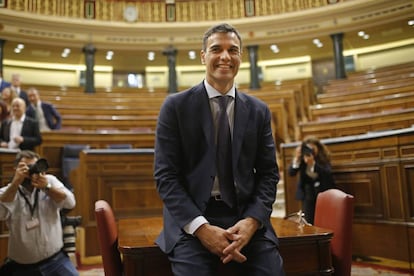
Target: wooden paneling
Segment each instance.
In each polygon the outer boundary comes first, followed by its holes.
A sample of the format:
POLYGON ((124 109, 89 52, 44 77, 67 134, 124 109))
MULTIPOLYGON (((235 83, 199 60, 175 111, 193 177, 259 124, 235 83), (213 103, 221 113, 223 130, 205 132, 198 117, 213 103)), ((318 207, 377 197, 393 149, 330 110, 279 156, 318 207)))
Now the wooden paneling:
POLYGON ((153 174, 153 164, 154 160, 153 149, 135 149, 121 150, 94 149, 90 150, 84 150, 80 155, 80 163, 78 168, 74 170, 71 176, 71 182, 74 183, 74 190, 77 201, 77 205, 72 213, 82 216, 82 225, 85 229, 86 241, 85 239, 86 256, 94 256, 100 254, 96 234, 96 226, 94 210, 94 204, 97 200, 102 199, 106 200, 113 208, 116 218, 139 217, 153 216, 162 214, 162 203, 156 190, 153 174))
POLYGON ((0 187, 5 185, 10 182, 11 179, 14 174, 14 162, 18 151, 16 150, 11 150, 3 148, 0 148, 0 187))
POLYGON ((63 146, 67 144, 87 144, 93 149, 103 149, 112 144, 130 144, 135 148, 154 148, 155 134, 153 131, 139 131, 141 130, 133 131, 84 131, 63 130, 59 131, 42 132, 42 137, 43 141, 37 150, 40 155, 48 160, 50 168, 49 172, 61 178, 62 159, 61 161, 63 146))
POLYGON ((389 259, 397 260, 409 263, 410 261, 410 257, 409 252, 414 249, 409 247, 412 242, 407 235, 408 229, 407 225, 378 222, 374 223, 370 222, 355 222, 353 226, 352 240, 353 254, 357 256, 377 256, 389 259))
POLYGON ((384 214, 382 202, 380 175, 380 167, 365 167, 362 169, 357 167, 346 169, 335 169, 335 180, 336 184, 340 189, 348 192, 351 191, 355 198, 355 205, 354 217, 372 218, 383 218, 384 214))

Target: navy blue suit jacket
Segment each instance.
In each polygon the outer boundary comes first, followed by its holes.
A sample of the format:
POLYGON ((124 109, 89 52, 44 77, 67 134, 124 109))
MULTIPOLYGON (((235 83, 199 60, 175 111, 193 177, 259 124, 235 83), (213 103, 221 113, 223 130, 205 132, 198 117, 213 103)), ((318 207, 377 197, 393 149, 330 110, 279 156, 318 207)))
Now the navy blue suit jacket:
MULTIPOLYGON (((210 197, 214 179, 216 174, 214 127, 207 92, 202 82, 200 84, 185 91, 168 96, 165 101, 160 111, 156 134, 154 173, 158 192, 164 204, 163 214, 164 220, 164 228, 156 242, 164 252, 169 253, 175 245, 185 234, 182 228, 196 217, 204 214, 210 197)), ((273 140, 270 121, 271 117, 270 111, 264 103, 253 97, 236 91, 234 117, 232 152, 233 170, 240 218, 253 217, 260 221, 265 229, 265 236, 278 244, 278 240, 270 222, 270 217, 276 194, 276 188, 279 178, 279 173, 276 161, 275 145, 273 140)))
MULTIPOLYGON (((42 139, 38 124, 33 118, 27 116, 23 122, 22 130, 21 131, 21 135, 25 140, 20 144, 19 148, 22 150, 34 150, 36 146, 41 145, 42 139)), ((10 142, 10 130, 12 119, 6 119, 1 125, 1 138, 0 136, 1 141, 10 142)))
MULTIPOLYGON (((49 128, 53 130, 56 129, 60 129, 61 127, 61 123, 62 119, 60 114, 52 104, 47 102, 41 102, 41 108, 42 108, 45 119, 49 128)), ((36 119, 36 112, 32 105, 31 105, 27 108, 26 115, 31 117, 36 119)))

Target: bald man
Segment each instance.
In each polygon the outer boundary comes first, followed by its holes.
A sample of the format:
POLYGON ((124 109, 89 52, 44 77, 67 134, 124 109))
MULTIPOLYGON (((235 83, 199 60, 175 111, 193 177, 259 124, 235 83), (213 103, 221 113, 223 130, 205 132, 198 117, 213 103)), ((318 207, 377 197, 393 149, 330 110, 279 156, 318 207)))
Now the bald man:
POLYGON ((11 110, 12 114, 11 118, 7 119, 2 122, 1 129, 0 146, 4 148, 26 150, 34 150, 36 146, 40 145, 42 141, 41 135, 37 121, 25 115, 26 109, 26 105, 24 100, 20 98, 16 98, 12 101, 11 110))

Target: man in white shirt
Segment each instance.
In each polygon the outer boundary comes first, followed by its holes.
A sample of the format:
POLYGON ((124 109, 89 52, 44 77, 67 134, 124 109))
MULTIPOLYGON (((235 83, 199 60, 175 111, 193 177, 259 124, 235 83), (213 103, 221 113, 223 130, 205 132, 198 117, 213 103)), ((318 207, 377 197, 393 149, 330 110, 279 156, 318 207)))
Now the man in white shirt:
POLYGON ((54 175, 46 174, 47 166, 41 166, 39 155, 31 151, 22 151, 17 154, 15 164, 16 171, 12 180, 7 186, 0 188, 0 220, 5 220, 10 232, 8 251, 8 259, 5 264, 0 270, 0 275, 18 276, 23 275, 37 275, 50 276, 55 275, 70 276, 79 275, 76 269, 66 254, 62 251, 63 243, 60 213, 61 208, 73 209, 76 203, 74 195, 54 175))
POLYGON ((34 150, 35 147, 41 144, 42 140, 38 124, 36 120, 25 115, 26 110, 26 106, 24 100, 20 98, 15 98, 12 102, 12 117, 3 121, 1 125, 0 140, 0 146, 4 148, 26 150, 34 150))

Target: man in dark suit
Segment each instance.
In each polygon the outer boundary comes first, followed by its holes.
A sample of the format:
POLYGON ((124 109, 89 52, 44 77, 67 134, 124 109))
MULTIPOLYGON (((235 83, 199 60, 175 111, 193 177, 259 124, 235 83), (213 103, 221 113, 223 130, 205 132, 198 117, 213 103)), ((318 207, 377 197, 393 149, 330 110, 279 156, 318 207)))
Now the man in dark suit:
POLYGON ((17 95, 25 101, 27 107, 30 104, 27 93, 21 87, 21 78, 20 74, 14 73, 13 75, 12 73, 11 84, 11 89, 16 92, 17 95))
POLYGON ((27 92, 29 100, 31 104, 27 109, 26 114, 31 117, 36 119, 39 124, 40 131, 46 131, 60 129, 61 127, 61 115, 51 103, 41 101, 39 93, 37 89, 33 87, 30 87, 27 92))
POLYGON ((34 150, 36 146, 41 144, 42 140, 40 132, 37 121, 25 115, 26 110, 26 106, 24 100, 20 98, 15 98, 12 102, 12 117, 3 121, 1 125, 1 129, 0 144, 2 148, 16 149, 25 150, 34 150))
POLYGON ((204 35, 201 56, 202 63, 206 65, 206 76, 203 82, 187 90, 167 97, 160 111, 156 134, 154 173, 158 192, 164 204, 164 228, 156 242, 164 252, 168 255, 174 275, 196 275, 200 276, 217 275, 217 268, 220 262, 239 275, 284 275, 282 259, 278 250, 278 240, 269 220, 276 194, 276 186, 279 180, 279 174, 271 128, 271 115, 267 106, 256 98, 237 91, 234 80, 241 62, 242 43, 238 31, 228 24, 220 24, 209 29, 204 35), (231 151, 224 173, 221 163, 226 154, 217 159, 216 153, 222 153, 222 149, 217 146, 223 144, 221 127, 225 123, 230 130, 231 144, 224 149, 231 151), (220 107, 217 96, 230 97, 227 107, 220 107))

